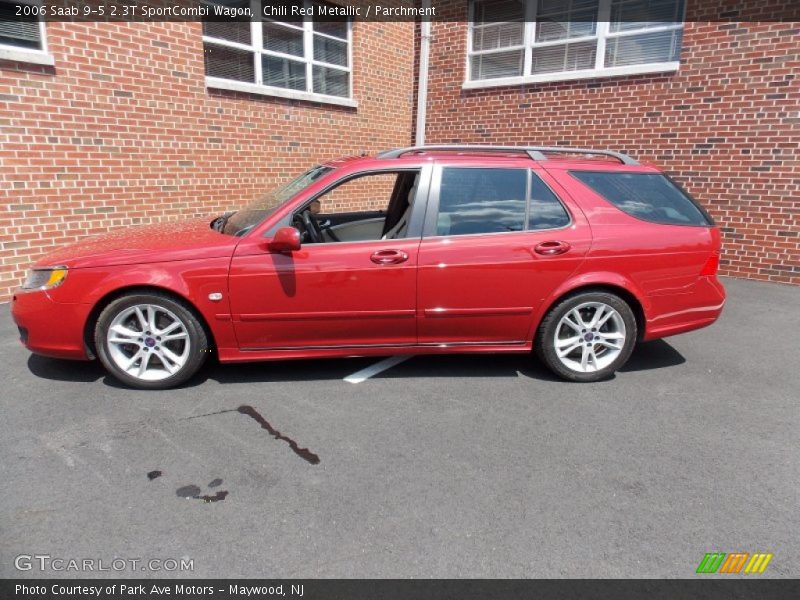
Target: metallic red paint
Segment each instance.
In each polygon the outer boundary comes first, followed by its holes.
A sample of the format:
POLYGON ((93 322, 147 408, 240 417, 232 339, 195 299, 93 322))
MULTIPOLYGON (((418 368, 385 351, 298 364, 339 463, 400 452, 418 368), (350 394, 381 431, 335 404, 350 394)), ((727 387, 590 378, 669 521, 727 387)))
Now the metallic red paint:
POLYGON ((643 340, 700 328, 717 320, 726 296, 716 276, 700 275, 710 256, 719 251, 720 237, 717 228, 662 225, 645 222, 621 212, 568 174, 569 169, 660 172, 649 166, 623 166, 605 161, 553 160, 539 163, 514 154, 450 154, 408 155, 398 159, 350 158, 328 163, 336 169, 286 203, 243 238, 227 236, 210 229, 208 219, 196 219, 113 233, 52 252, 37 262, 36 267, 64 265, 70 270, 64 284, 47 291, 18 291, 12 302, 13 319, 27 331, 27 347, 33 352, 62 358, 89 359, 84 335, 98 309, 110 298, 136 288, 166 290, 190 304, 207 324, 222 362, 318 357, 457 352, 529 352, 536 327, 551 305, 566 294, 589 287, 619 288, 638 302, 644 321, 643 340), (297 252, 269 250, 270 235, 294 209, 340 180, 362 172, 421 167, 432 164, 533 169, 559 196, 572 217, 571 225, 559 230, 303 245, 297 252), (540 253, 535 248, 559 246, 559 253, 540 253))
POLYGON ((418 239, 323 244, 305 244, 299 252, 266 254, 256 245, 241 243, 232 259, 229 280, 229 296, 239 343, 242 349, 288 348, 412 344, 416 343, 416 325, 415 318, 418 239), (376 264, 370 259, 373 253, 382 250, 400 250, 410 257, 400 264, 376 264))

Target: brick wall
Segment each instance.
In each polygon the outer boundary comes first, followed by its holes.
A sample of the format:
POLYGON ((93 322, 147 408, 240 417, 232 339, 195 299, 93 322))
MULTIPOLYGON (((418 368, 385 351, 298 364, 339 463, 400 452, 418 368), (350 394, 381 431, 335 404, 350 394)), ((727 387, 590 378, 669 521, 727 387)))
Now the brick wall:
POLYGON ((366 211, 387 210, 398 176, 394 173, 380 173, 349 180, 320 197, 321 213, 336 213, 366 211))
POLYGON ((728 4, 689 0, 680 71, 672 74, 622 77, 463 91, 467 35, 465 3, 440 0, 441 16, 433 25, 426 141, 430 143, 473 143, 569 145, 619 149, 667 170, 708 208, 724 231, 723 274, 800 284, 800 162, 797 155, 800 142, 800 23, 760 22, 765 7, 774 11, 794 0, 767 3, 749 0, 737 4, 742 22, 721 22, 719 12, 728 4), (442 22, 449 17, 462 22, 442 22))
MULTIPOLYGON (((196 23, 96 24, 48 23, 47 34, 55 68, 0 61, 0 301, 19 283, 28 264, 54 247, 115 228, 218 212, 250 199, 321 159, 409 144, 413 136, 414 55, 411 51, 412 23, 357 23, 354 29, 354 84, 358 110, 205 89, 200 25, 196 23)), ((466 23, 438 20, 433 24, 427 142, 519 143, 590 145, 618 148, 672 172, 712 213, 725 231, 723 273, 800 284, 800 233, 797 222, 799 191, 797 147, 800 142, 800 90, 796 76, 800 62, 798 23, 760 22, 755 0, 740 22, 715 22, 719 5, 690 0, 680 70, 675 74, 624 77, 463 91, 466 23)), ((465 3, 438 0, 439 16, 465 18, 465 3)))
POLYGON ((56 61, 53 68, 0 60, 0 301, 7 299, 31 262, 46 251, 88 235, 134 225, 216 213, 245 202, 322 159, 406 145, 411 127, 413 59, 409 49, 413 35, 413 23, 355 23, 353 53, 354 95, 360 106, 356 109, 205 89, 201 24, 197 23, 48 23, 48 46, 56 61))

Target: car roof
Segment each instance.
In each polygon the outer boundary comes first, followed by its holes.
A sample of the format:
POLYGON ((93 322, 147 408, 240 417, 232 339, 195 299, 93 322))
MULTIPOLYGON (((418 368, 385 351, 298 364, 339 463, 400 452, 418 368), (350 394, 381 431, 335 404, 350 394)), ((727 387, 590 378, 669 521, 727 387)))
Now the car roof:
POLYGON ((576 169, 585 170, 605 170, 635 172, 661 172, 655 166, 641 163, 629 164, 622 164, 615 157, 606 155, 576 156, 568 154, 549 156, 544 160, 535 160, 525 152, 517 150, 505 152, 490 151, 482 152, 476 149, 465 150, 429 151, 421 149, 395 157, 369 156, 346 156, 327 161, 323 164, 332 168, 351 167, 361 167, 366 169, 407 168, 418 167, 425 164, 438 163, 478 167, 483 166, 498 168, 504 167, 564 170, 576 169))
POLYGON ((356 162, 371 158, 366 155, 350 155, 346 156, 335 158, 322 163, 323 166, 327 166, 335 168, 339 167, 356 162))

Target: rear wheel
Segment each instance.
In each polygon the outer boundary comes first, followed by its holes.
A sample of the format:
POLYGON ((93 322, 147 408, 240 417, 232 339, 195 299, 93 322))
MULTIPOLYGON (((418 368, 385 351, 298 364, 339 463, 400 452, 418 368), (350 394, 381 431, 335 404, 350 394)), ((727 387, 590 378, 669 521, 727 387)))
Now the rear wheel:
POLYGON ((101 361, 110 374, 125 384, 142 389, 165 389, 176 386, 190 378, 202 365, 208 353, 208 340, 202 325, 190 309, 182 303, 165 294, 154 292, 126 295, 112 302, 101 312, 95 330, 95 344, 101 361))
POLYGON ((537 332, 536 347, 537 356, 555 373, 568 381, 589 382, 601 380, 610 376, 627 362, 637 339, 637 323, 631 307, 620 297, 610 292, 582 292, 562 300, 552 308, 543 320, 537 332))

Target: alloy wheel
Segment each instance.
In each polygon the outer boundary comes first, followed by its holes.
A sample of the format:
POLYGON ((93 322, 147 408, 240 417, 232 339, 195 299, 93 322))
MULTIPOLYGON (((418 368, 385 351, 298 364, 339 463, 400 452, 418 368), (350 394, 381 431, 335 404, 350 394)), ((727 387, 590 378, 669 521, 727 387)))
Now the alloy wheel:
POLYGON ((559 361, 570 370, 582 373, 592 373, 605 368, 612 364, 621 353, 625 345, 626 329, 623 318, 613 307, 601 302, 587 302, 577 306, 565 314, 560 320, 554 334, 554 347, 559 361))
POLYGON ((130 376, 143 381, 159 381, 175 375, 186 365, 191 349, 190 337, 186 324, 173 312, 163 307, 151 304, 137 304, 123 310, 115 316, 108 328, 106 337, 109 356, 115 365, 130 376))

